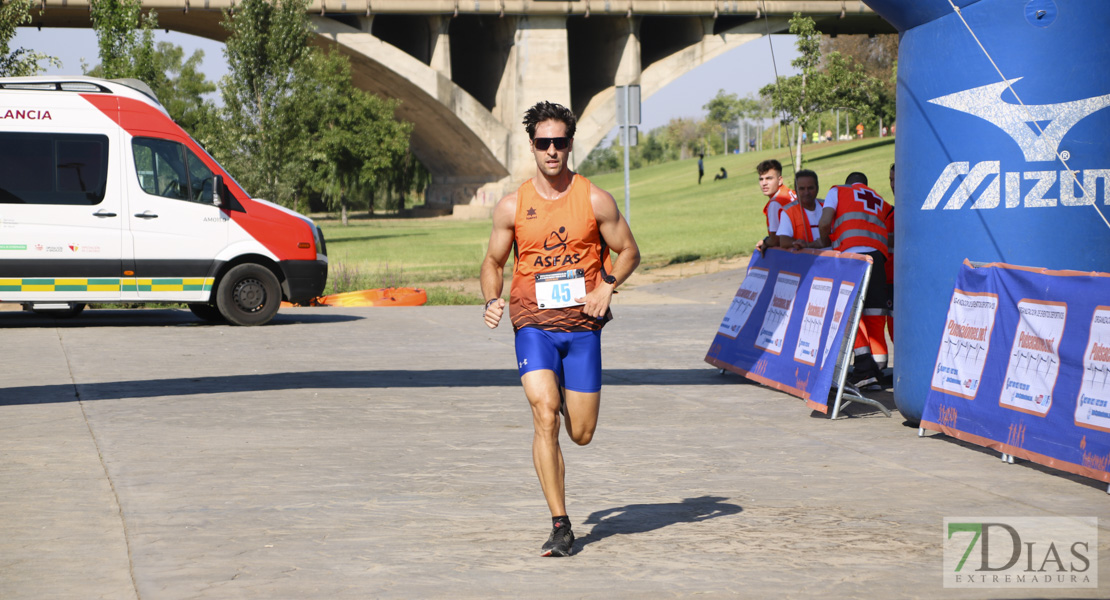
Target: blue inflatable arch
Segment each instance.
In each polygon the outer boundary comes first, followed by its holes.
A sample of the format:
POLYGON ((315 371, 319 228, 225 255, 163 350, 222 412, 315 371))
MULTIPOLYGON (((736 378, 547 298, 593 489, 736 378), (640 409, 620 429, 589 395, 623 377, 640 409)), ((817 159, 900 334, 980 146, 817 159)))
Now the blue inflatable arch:
POLYGON ((901 32, 897 85, 895 305, 895 399, 900 412, 913 423, 920 420, 955 278, 963 260, 1085 271, 1110 272, 1110 194, 1110 41, 1110 1, 1094 0, 864 0, 901 32))

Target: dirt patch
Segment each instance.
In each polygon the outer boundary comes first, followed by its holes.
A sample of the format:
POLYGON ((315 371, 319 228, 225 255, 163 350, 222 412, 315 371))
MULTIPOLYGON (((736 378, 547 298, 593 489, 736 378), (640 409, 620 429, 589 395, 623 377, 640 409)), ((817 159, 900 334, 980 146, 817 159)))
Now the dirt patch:
POLYGON ((707 275, 729 270, 746 269, 751 257, 747 256, 699 260, 652 268, 639 268, 625 283, 621 288, 634 289, 639 286, 655 284, 702 275, 707 275))
MULTIPOLYGON (((631 291, 661 283, 732 270, 746 269, 751 257, 747 256, 699 260, 651 268, 640 266, 620 288, 622 290, 631 291)), ((416 282, 406 285, 419 288, 442 287, 460 291, 478 297, 483 297, 478 277, 460 280, 427 282, 416 282)), ((510 270, 507 266, 504 291, 507 295, 510 283, 510 270)))
MULTIPOLYGON (((423 288, 424 289, 438 287, 461 292, 481 299, 483 295, 481 291, 480 281, 477 277, 472 279, 445 281, 423 282, 405 283, 407 287, 423 288)), ((505 290, 508 291, 508 280, 506 280, 505 290)))

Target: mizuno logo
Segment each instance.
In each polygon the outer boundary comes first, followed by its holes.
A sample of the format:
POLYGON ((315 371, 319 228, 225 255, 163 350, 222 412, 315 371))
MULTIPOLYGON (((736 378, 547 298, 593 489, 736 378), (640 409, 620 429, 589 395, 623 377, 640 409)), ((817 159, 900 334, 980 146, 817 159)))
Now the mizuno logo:
POLYGON ((982 161, 972 166, 966 161, 958 161, 949 164, 936 180, 922 206, 922 210, 936 209, 944 198, 948 197, 943 210, 959 210, 975 196, 971 209, 993 209, 1003 204, 1007 208, 1049 208, 1059 206, 1083 206, 1096 204, 1099 190, 1103 191, 1104 205, 1106 189, 1110 189, 1110 169, 1087 169, 1075 172, 1075 177, 1068 171, 1044 171, 1006 172, 1001 170, 999 161, 982 161), (1035 182, 1031 187, 1027 182, 1035 182), (955 191, 948 195, 954 186, 955 191), (957 182, 962 175, 962 181, 957 182))
POLYGON ((1085 117, 1110 105, 1110 94, 1063 103, 1042 105, 1022 105, 1003 102, 1002 95, 1009 85, 1022 79, 1016 78, 963 91, 929 100, 928 102, 977 116, 993 124, 1007 133, 1021 149, 1027 162, 1055 160, 1060 143, 1069 130, 1085 117), (1034 122, 1040 125, 1043 133, 1038 132, 1034 122))

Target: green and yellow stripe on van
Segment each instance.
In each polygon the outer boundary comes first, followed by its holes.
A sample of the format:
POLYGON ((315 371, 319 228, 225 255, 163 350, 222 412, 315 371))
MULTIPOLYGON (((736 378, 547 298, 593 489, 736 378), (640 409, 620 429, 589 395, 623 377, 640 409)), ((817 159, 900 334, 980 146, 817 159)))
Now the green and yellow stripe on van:
POLYGON ((211 291, 215 278, 0 278, 0 292, 111 292, 116 291, 159 292, 211 291))

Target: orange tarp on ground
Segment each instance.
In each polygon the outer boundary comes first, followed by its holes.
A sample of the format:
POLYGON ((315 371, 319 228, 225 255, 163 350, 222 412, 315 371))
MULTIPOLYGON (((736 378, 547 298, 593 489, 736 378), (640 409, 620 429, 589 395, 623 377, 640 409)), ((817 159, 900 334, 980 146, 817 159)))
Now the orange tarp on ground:
MULTIPOLYGON (((351 307, 368 306, 417 306, 424 305, 427 301, 427 295, 425 289, 415 288, 381 288, 349 292, 318 297, 309 304, 314 305, 351 307)), ((287 303, 282 304, 292 306, 287 303)))

